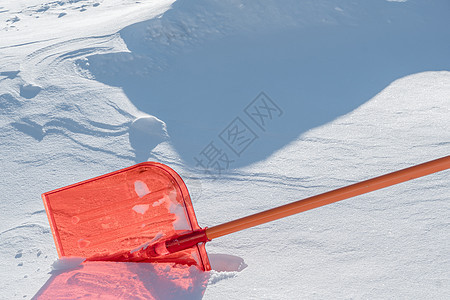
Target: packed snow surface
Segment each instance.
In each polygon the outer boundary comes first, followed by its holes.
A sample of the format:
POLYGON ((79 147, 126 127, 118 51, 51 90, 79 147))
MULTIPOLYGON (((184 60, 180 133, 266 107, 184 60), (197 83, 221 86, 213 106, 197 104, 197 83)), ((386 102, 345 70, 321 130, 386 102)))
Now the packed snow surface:
POLYGON ((79 268, 84 261, 86 260, 85 258, 77 257, 63 257, 63 258, 56 260, 52 265, 52 272, 63 272, 74 269, 79 268))
MULTIPOLYGON (((206 245, 214 271, 204 273, 194 267, 157 264, 82 262, 80 258, 59 261, 41 197, 42 193, 148 160, 167 164, 179 173, 189 188, 200 226, 208 227, 343 186, 450 154, 450 4, 449 0, 359 1, 322 0, 294 1, 195 0, 141 1, 117 0, 18 0, 0 2, 0 151, 1 160, 0 299, 55 299, 60 298, 155 299, 450 299, 450 183, 448 170, 213 240, 206 245)), ((181 207, 170 207, 178 218, 177 229, 185 229, 187 220, 181 207)), ((158 205, 171 205, 169 198, 151 204, 132 208, 141 213, 158 205)), ((137 180, 133 193, 141 197, 153 192, 137 180)))

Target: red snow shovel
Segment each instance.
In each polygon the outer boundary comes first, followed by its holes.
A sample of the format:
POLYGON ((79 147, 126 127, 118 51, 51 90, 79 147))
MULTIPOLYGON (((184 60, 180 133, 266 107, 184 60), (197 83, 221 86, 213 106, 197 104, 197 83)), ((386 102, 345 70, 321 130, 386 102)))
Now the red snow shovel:
POLYGON ((180 176, 169 167, 159 163, 147 162, 49 192, 42 195, 59 256, 76 256, 98 261, 147 262, 170 262, 196 266, 205 271, 211 270, 204 244, 218 237, 315 208, 393 185, 450 168, 450 156, 441 158, 314 196, 252 215, 209 228, 199 228, 188 191, 180 176))

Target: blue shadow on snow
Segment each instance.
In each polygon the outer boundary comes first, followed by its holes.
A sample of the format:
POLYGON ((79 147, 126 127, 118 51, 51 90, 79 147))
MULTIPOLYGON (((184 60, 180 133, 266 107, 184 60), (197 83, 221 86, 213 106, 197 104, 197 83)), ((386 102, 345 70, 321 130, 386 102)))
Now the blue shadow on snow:
MULTIPOLYGON (((450 40, 444 16, 438 6, 422 12, 431 19, 425 23, 414 17, 414 13, 403 13, 404 6, 390 6, 398 21, 391 23, 372 18, 361 22, 360 26, 344 25, 325 25, 319 26, 264 29, 233 34, 192 44, 171 53, 163 53, 156 41, 145 41, 144 31, 158 20, 151 20, 129 26, 119 33, 132 53, 120 53, 89 57, 90 70, 100 82, 121 87, 132 102, 140 110, 155 116, 165 122, 171 141, 183 160, 190 166, 195 166, 200 153, 211 141, 233 160, 230 168, 241 167, 263 159, 298 138, 300 134, 331 121, 353 110, 370 99, 393 81, 410 74, 432 70, 450 70, 450 40), (263 90, 282 110, 284 114, 269 121, 265 131, 260 128, 244 113, 244 109, 263 90), (240 117, 243 122, 259 137, 238 156, 219 138, 219 134, 236 118, 240 117), (140 71, 159 64, 166 65, 160 70, 151 67, 150 72, 140 71)), ((161 18, 170 18, 178 8, 178 0, 172 9, 161 18)), ((141 156, 135 161, 147 159, 141 156)))

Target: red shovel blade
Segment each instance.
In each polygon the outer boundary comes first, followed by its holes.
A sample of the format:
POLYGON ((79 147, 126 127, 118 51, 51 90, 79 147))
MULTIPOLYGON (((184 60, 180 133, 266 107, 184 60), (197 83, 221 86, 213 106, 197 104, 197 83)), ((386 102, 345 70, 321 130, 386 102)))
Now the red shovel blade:
MULTIPOLYGON (((187 188, 179 175, 173 170, 165 165, 153 162, 146 162, 46 193, 42 195, 59 256, 76 256, 94 260, 110 260, 127 261, 121 254, 132 253, 146 247, 149 243, 202 229, 197 222, 191 200, 187 188)), ((205 271, 210 270, 210 265, 203 242, 184 250, 159 257, 153 257, 142 262, 171 262, 189 265, 195 265, 205 271)))

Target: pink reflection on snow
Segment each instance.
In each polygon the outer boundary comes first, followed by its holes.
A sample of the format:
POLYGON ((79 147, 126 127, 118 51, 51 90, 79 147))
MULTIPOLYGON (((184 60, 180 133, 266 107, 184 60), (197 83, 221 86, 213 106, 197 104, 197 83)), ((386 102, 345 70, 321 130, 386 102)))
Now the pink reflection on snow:
POLYGON ((32 299, 128 299, 201 299, 208 283, 209 272, 203 272, 194 266, 176 265, 169 263, 152 264, 148 263, 102 262, 95 262, 89 261, 66 270, 65 268, 54 270, 52 276, 36 295, 32 299))

